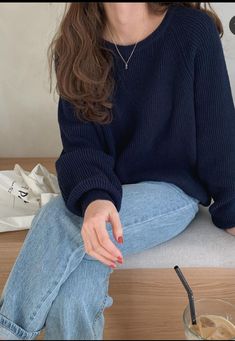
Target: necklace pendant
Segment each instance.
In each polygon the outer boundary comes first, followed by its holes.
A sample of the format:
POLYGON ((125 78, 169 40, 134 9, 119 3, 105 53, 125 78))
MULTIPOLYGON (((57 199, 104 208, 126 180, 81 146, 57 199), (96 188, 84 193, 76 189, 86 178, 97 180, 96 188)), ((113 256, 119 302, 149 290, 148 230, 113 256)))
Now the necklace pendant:
POLYGON ((128 68, 128 64, 126 62, 125 67, 126 71, 128 68))

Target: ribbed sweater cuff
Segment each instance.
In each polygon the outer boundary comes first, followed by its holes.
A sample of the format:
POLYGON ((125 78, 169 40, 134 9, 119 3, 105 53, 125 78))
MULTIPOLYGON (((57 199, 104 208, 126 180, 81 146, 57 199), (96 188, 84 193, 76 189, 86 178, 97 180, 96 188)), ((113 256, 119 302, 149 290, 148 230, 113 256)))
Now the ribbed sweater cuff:
POLYGON ((86 209, 89 204, 95 200, 100 199, 106 200, 110 200, 115 206, 115 203, 109 193, 103 190, 97 189, 93 189, 89 191, 85 193, 84 193, 80 200, 82 217, 83 216, 84 216, 86 209))
POLYGON ((230 228, 235 227, 235 198, 233 198, 233 199, 223 205, 219 208, 218 208, 213 212, 211 212, 212 218, 213 223, 218 227, 222 229, 226 229, 230 228))

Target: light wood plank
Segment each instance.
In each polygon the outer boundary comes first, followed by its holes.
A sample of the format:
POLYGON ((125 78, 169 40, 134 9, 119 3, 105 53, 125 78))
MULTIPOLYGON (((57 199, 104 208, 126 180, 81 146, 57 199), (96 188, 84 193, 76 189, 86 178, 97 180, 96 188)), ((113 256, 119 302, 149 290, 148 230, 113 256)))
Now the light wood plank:
MULTIPOLYGON (((110 281, 110 295, 114 298, 114 303, 112 307, 106 310, 105 315, 106 319, 105 340, 182 340, 184 337, 182 319, 182 314, 187 302, 187 296, 173 269, 125 269, 114 271, 110 281)), ((195 268, 193 269, 183 269, 185 274, 194 290, 196 299, 203 298, 221 298, 229 301, 235 304, 235 294, 233 288, 235 281, 235 269, 209 268, 195 268)))
POLYGON ((55 156, 52 158, 0 158, 0 170, 9 170, 14 169, 15 164, 17 163, 25 169, 25 170, 30 171, 39 163, 40 163, 47 168, 50 172, 55 173, 55 168, 54 164, 56 160, 55 156))
MULTIPOLYGON (((114 302, 113 306, 105 311, 105 327, 104 340, 182 340, 184 337, 182 319, 182 314, 187 302, 187 297, 173 270, 174 269, 118 269, 111 275, 109 293, 113 298, 114 302)), ((183 269, 185 274, 194 290, 196 299, 203 298, 221 298, 229 301, 235 304, 235 295, 233 290, 233 286, 235 281, 235 270, 231 269, 216 269, 183 269)), ((8 276, 4 276, 0 281, 0 291, 7 277, 8 276)), ((44 334, 41 334, 38 339, 42 339, 44 334)), ((1 256, 1 246, 0 248, 0 258, 1 256)))

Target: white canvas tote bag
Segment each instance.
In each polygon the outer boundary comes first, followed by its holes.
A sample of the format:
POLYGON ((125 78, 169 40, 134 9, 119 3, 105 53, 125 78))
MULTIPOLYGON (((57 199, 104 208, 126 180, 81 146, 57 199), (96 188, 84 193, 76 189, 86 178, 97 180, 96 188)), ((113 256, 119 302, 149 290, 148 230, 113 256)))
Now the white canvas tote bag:
POLYGON ((31 172, 26 171, 18 164, 16 164, 13 170, 0 171, 0 232, 14 231, 17 230, 29 229, 33 218, 37 210, 44 205, 54 197, 61 193, 60 191, 56 175, 50 173, 45 167, 40 164, 38 164, 33 168, 31 172))

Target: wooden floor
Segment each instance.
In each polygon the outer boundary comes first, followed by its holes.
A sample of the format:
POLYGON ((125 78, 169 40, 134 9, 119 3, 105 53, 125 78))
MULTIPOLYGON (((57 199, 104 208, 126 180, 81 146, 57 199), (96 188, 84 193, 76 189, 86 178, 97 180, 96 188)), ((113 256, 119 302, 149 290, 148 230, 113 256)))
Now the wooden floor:
POLYGON ((55 168, 54 163, 56 159, 57 158, 0 158, 0 170, 7 170, 14 169, 14 165, 17 163, 25 169, 25 170, 30 171, 39 163, 40 163, 47 168, 50 172, 55 173, 55 168))
MULTIPOLYGON (((115 270, 111 276, 109 293, 113 298, 114 302, 113 306, 105 311, 105 340, 182 340, 184 337, 182 319, 182 315, 184 308, 187 303, 187 298, 183 289, 173 269, 139 269, 121 270, 115 270)), ((183 269, 184 272, 194 290, 196 299, 208 297, 225 299, 235 304, 235 269, 206 269, 194 269, 183 269)), ((0 293, 3 287, 28 231, 17 232, 0 233, 0 293)), ((33 160, 16 160, 21 165, 26 165, 25 169, 31 170, 33 165, 41 161, 38 158, 33 160)), ((10 169, 14 166, 15 160, 0 160, 0 169, 10 169)), ((40 162, 49 169, 53 170, 53 165, 51 159, 46 160, 44 159, 40 162)), ((41 335, 38 339, 43 339, 41 335)))

